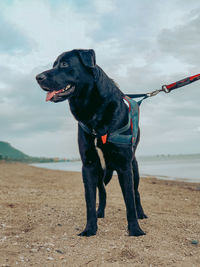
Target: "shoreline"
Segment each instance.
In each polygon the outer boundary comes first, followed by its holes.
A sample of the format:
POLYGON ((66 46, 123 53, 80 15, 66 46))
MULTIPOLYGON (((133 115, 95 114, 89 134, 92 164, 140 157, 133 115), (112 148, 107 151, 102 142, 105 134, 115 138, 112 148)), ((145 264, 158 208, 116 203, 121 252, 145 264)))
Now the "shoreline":
MULTIPOLYGON (((33 163, 28 165, 33 166, 40 168, 43 168, 52 170, 56 170, 71 171, 77 172, 81 173, 81 166, 82 165, 78 166, 76 161, 75 163, 73 163, 68 166, 67 164, 65 165, 58 163, 33 163)), ((194 176, 192 177, 183 177, 177 176, 177 173, 174 174, 176 175, 172 175, 150 174, 143 172, 140 171, 141 175, 141 177, 145 178, 146 177, 150 177, 155 178, 161 180, 174 181, 187 182, 192 183, 196 183, 196 184, 200 183, 200 179, 195 178, 194 176)), ((142 163, 139 163, 139 165, 142 165, 142 163)), ((80 164, 82 163, 80 162, 79 162, 80 164)), ((115 174, 117 173, 115 172, 114 172, 115 174)), ((158 168, 159 170, 159 167, 158 168)))
POLYGON ((200 183, 195 183, 161 180, 150 177, 141 179, 140 191, 143 208, 149 219, 139 220, 140 227, 147 233, 144 237, 129 237, 126 232, 127 227, 125 206, 117 178, 115 175, 106 189, 107 193, 107 205, 104 219, 98 219, 98 235, 88 238, 76 236, 84 229, 86 218, 84 192, 81 174, 77 172, 52 170, 35 167, 19 163, 0 163, 0 213, 1 217, 0 230, 0 260, 1 266, 47 266, 145 266, 198 266, 200 259, 199 249, 200 235, 200 212, 199 208, 200 198, 200 183))

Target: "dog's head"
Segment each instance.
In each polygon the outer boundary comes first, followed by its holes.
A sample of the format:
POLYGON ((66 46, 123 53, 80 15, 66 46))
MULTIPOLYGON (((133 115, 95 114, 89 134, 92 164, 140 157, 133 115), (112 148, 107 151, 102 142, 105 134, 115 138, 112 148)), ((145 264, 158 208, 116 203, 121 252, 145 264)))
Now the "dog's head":
POLYGON ((92 86, 94 82, 93 71, 95 67, 96 62, 95 61, 95 53, 93 49, 86 50, 80 49, 76 49, 71 51, 63 53, 57 58, 53 65, 52 69, 45 71, 37 75, 36 79, 40 86, 43 90, 47 91, 46 101, 50 101, 57 102, 63 101, 71 97, 79 94, 85 87, 92 86))

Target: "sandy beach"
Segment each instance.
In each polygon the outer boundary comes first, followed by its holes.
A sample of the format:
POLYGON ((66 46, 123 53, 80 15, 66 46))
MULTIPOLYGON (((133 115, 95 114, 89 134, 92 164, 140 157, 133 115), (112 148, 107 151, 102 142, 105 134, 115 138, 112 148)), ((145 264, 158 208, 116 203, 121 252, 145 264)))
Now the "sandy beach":
POLYGON ((141 178, 140 191, 144 209, 149 218, 145 220, 141 220, 140 225, 147 235, 140 237, 128 237, 126 230, 127 226, 125 208, 117 177, 113 177, 112 181, 107 187, 108 198, 105 218, 98 221, 98 231, 97 235, 89 238, 76 236, 84 228, 86 219, 85 210, 84 189, 80 173, 42 169, 18 163, 0 163, 0 266, 133 266, 179 266, 183 267, 194 266, 200 266, 200 184, 158 180, 152 177, 141 178))

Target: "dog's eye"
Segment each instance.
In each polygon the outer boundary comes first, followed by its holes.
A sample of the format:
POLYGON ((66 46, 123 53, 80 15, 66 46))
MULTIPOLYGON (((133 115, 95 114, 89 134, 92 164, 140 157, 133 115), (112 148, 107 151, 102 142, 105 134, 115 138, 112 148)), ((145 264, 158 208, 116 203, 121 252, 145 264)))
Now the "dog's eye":
POLYGON ((64 68, 69 67, 69 64, 66 62, 61 62, 60 65, 61 68, 64 68))

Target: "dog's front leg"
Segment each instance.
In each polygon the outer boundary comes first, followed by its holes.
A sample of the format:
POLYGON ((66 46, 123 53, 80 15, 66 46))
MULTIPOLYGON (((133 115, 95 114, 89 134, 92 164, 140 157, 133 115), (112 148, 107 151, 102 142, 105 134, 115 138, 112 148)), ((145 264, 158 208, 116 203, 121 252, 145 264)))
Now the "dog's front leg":
POLYGON ((95 167, 95 166, 90 165, 92 166, 83 166, 82 171, 84 185, 85 191, 86 208, 87 212, 87 223, 84 231, 79 234, 79 236, 91 236, 96 234, 97 228, 97 224, 96 205, 96 190, 98 177, 97 176, 97 171, 95 167))
POLYGON ((130 163, 130 168, 129 166, 126 170, 122 169, 117 170, 118 176, 124 199, 126 206, 127 215, 128 227, 128 231, 130 236, 138 236, 143 235, 145 234, 141 228, 140 227, 138 222, 137 217, 136 209, 134 192, 133 177, 132 169, 130 163))
POLYGON ((94 143, 94 137, 84 132, 80 126, 79 127, 79 131, 78 135, 79 147, 81 158, 83 164, 82 171, 83 180, 85 192, 86 207, 87 213, 87 221, 86 226, 84 231, 79 234, 81 236, 91 236, 96 234, 97 230, 97 225, 96 202, 96 191, 98 180, 99 173, 102 173, 100 162, 94 143))

